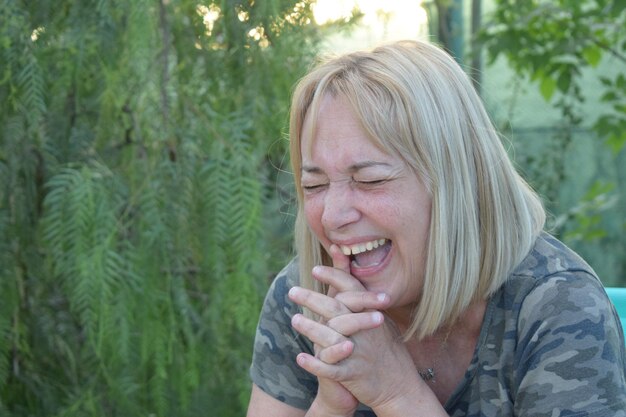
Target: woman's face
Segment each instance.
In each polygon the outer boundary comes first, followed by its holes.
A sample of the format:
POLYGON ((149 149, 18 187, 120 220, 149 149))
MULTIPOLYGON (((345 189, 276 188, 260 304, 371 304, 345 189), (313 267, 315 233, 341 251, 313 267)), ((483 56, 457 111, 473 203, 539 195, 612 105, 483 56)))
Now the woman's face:
POLYGON ((327 95, 320 106, 314 137, 310 136, 312 119, 305 118, 301 147, 302 151, 302 183, 305 215, 310 227, 327 251, 332 243, 337 244, 351 259, 350 272, 370 291, 387 293, 391 298, 392 308, 411 306, 418 298, 422 288, 431 213, 431 198, 417 175, 404 161, 381 150, 368 138, 347 101, 327 95))

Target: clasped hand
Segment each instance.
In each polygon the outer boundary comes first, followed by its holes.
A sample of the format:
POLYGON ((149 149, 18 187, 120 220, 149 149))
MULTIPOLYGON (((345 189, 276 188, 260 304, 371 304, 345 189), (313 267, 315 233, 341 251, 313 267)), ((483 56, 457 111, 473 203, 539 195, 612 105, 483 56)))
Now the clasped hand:
POLYGON ((318 377, 319 387, 315 403, 329 415, 352 415, 359 401, 374 409, 400 395, 414 382, 414 376, 406 378, 406 369, 411 369, 413 364, 394 324, 380 312, 389 306, 389 296, 368 291, 358 280, 349 273, 349 260, 334 244, 330 249, 334 267, 316 266, 313 271, 314 278, 329 286, 330 290, 326 295, 298 287, 292 288, 289 293, 290 299, 320 316, 320 321, 315 321, 297 313, 292 320, 292 326, 314 343, 315 356, 300 352, 297 358, 298 365, 318 377))

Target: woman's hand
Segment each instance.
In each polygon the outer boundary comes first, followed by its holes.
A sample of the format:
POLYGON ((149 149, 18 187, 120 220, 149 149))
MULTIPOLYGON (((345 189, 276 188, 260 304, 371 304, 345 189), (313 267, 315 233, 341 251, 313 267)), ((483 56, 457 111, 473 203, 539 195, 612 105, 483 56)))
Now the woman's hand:
MULTIPOLYGON (((333 381, 337 385, 325 384, 329 388, 336 389, 344 400, 347 393, 375 410, 401 410, 408 400, 416 400, 440 406, 432 391, 419 379, 417 371, 407 372, 414 369, 414 364, 393 322, 384 320, 383 314, 379 311, 387 307, 388 297, 368 292, 357 279, 349 274, 348 258, 330 248, 335 267, 315 267, 314 272, 315 278, 330 286, 331 291, 326 295, 298 288, 290 296, 294 302, 311 310, 323 318, 320 323, 296 315, 293 324, 295 329, 312 340, 317 347, 315 357, 304 353, 299 354, 297 360, 299 366, 318 377, 321 387, 323 381, 333 381)), ((318 396, 325 395, 320 389, 318 396)))
POLYGON ((378 408, 395 407, 395 404, 404 404, 408 398, 417 399, 426 394, 434 404, 438 400, 420 379, 409 354, 405 347, 401 342, 399 333, 393 324, 385 321, 382 326, 371 329, 360 330, 352 335, 349 340, 350 346, 350 353, 340 361, 334 363, 326 362, 324 355, 311 356, 305 353, 298 354, 297 361, 300 366, 320 379, 328 379, 338 383, 358 400, 372 408, 376 412, 378 408))
MULTIPOLYGON (((296 287, 289 292, 291 300, 301 305, 314 305, 318 307, 312 310, 321 316, 320 324, 301 315, 293 316, 292 323, 293 327, 314 342, 315 356, 325 362, 334 364, 350 356, 354 345, 347 337, 358 331, 379 326, 382 322, 382 313, 364 313, 347 320, 335 319, 355 312, 361 313, 366 310, 385 308, 389 298, 383 294, 368 293, 359 281, 349 275, 349 259, 342 254, 338 247, 334 246, 329 249, 333 260, 334 268, 327 268, 331 273, 335 269, 343 272, 350 279, 337 281, 333 283, 325 282, 330 285, 328 296, 296 287), (329 326, 328 320, 334 320, 329 326)), ((327 378, 318 377, 318 393, 310 410, 313 415, 336 416, 352 416, 359 402, 347 389, 337 382, 327 378)), ((314 273, 317 279, 325 279, 318 275, 324 268, 315 268, 314 273)))

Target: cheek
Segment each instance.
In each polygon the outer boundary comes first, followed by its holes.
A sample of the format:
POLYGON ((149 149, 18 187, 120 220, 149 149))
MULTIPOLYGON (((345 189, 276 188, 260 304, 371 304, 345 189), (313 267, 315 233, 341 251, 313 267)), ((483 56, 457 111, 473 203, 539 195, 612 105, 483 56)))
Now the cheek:
POLYGON ((306 197, 303 205, 305 217, 308 224, 311 229, 318 238, 318 239, 323 240, 324 236, 322 224, 321 220, 323 211, 323 205, 319 198, 314 197, 306 197))

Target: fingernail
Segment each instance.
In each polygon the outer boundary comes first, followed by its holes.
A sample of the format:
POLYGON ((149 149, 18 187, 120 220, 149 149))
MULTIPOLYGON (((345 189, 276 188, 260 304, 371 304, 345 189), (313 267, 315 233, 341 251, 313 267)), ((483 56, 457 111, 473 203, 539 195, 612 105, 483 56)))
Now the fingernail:
POLYGON ((306 357, 302 354, 299 354, 296 358, 296 362, 297 362, 299 366, 303 366, 304 365, 306 361, 306 357))
POLYGON ((297 287, 292 287, 289 291, 289 295, 290 297, 294 297, 298 294, 299 290, 299 288, 297 287))
POLYGON ((315 266, 314 268, 313 266, 312 273, 315 275, 319 275, 322 271, 322 270, 321 266, 315 266))
POLYGON ((383 293, 378 293, 377 296, 378 301, 383 302, 387 300, 387 294, 383 293))
POLYGON ((373 314, 372 312, 372 319, 375 324, 379 324, 383 322, 383 317, 382 313, 378 312, 374 312, 373 314))

